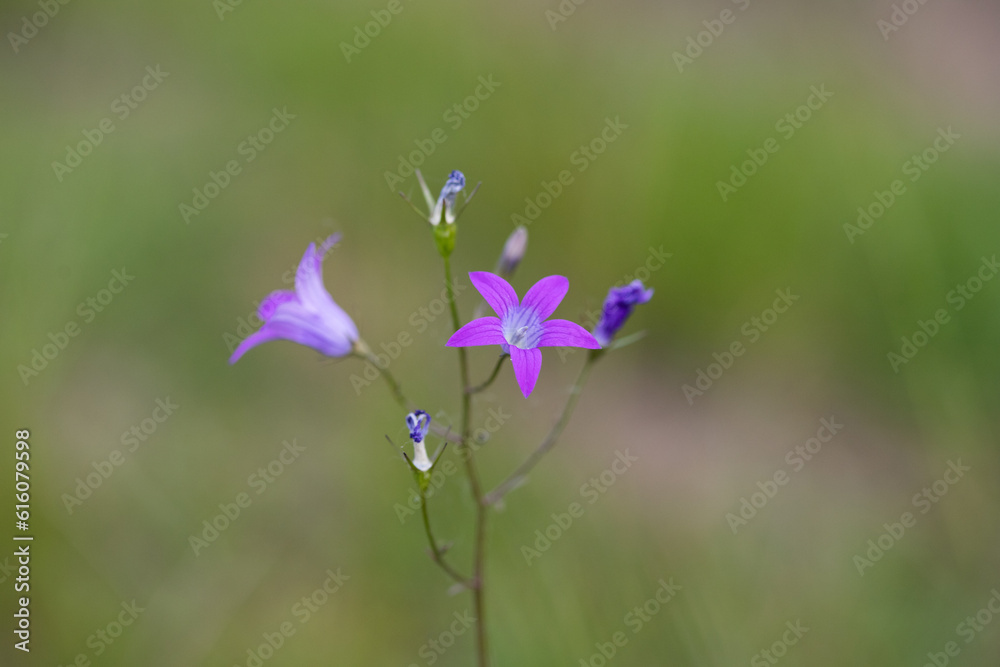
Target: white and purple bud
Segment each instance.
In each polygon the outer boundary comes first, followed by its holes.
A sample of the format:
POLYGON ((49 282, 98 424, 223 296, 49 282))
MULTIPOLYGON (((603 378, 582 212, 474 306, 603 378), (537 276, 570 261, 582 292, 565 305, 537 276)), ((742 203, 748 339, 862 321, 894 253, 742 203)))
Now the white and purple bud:
POLYGON ((517 227, 510 235, 506 241, 501 255, 497 265, 496 273, 502 276, 507 277, 511 276, 515 271, 525 254, 528 241, 528 231, 523 225, 517 227))
POLYGON ((462 172, 457 170, 451 172, 436 201, 434 199, 419 170, 417 170, 417 177, 429 209, 429 222, 435 226, 439 225, 443 217, 446 224, 452 224, 456 221, 455 204, 457 194, 464 189, 466 181, 462 172))
POLYGON ((407 415, 406 420, 407 426, 409 430, 409 434, 414 446, 414 455, 412 460, 413 466, 422 472, 429 470, 433 465, 428 456, 425 448, 424 441, 429 430, 431 419, 428 413, 422 410, 418 410, 407 415))

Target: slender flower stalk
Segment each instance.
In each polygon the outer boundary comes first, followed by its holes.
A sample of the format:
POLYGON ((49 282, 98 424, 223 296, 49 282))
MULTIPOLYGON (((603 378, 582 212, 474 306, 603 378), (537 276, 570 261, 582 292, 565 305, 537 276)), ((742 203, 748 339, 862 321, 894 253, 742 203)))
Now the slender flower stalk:
POLYGON ((359 339, 355 344, 352 351, 354 355, 373 364, 388 385, 393 397, 404 409, 413 410, 414 406, 406 397, 403 392, 400 384, 387 368, 383 368, 383 364, 378 357, 363 340, 359 339))
POLYGON ((421 487, 420 495, 421 513, 426 536, 430 546, 430 554, 432 559, 444 572, 458 583, 467 588, 473 588, 471 580, 457 571, 445 560, 444 555, 447 549, 439 546, 433 534, 429 518, 426 487, 421 487))
POLYGON ((527 475, 556 443, 570 420, 592 368, 597 359, 601 356, 603 350, 592 350, 584 364, 576 381, 570 390, 569 396, 560 416, 546 437, 542 442, 517 469, 491 491, 484 496, 483 501, 486 505, 494 505, 501 501, 509 492, 522 485, 527 479, 527 475))
MULTIPOLYGON (((415 404, 406 397, 399 382, 370 349, 364 341, 360 339, 356 342, 353 355, 372 363, 378 370, 380 375, 385 381, 390 390, 393 399, 404 409, 410 411, 415 410, 415 404)), ((448 442, 456 444, 461 442, 460 435, 443 426, 432 423, 429 431, 448 442)))
POLYGON ((509 354, 505 353, 500 355, 496 364, 491 374, 485 382, 479 385, 472 387, 466 389, 467 393, 472 394, 480 393, 486 389, 491 385, 498 375, 503 366, 505 361, 509 358, 509 354))
MULTIPOLYGON (((471 432, 471 403, 472 395, 466 390, 469 385, 468 364, 466 350, 459 347, 458 352, 460 369, 461 393, 461 441, 459 445, 469 481, 471 493, 476 507, 472 585, 474 601, 475 615, 477 619, 476 627, 477 663, 480 667, 488 667, 489 661, 485 620, 484 575, 486 516, 487 507, 483 501, 481 487, 474 459, 474 453, 469 444, 471 432)), ((447 255, 443 255, 445 278, 447 289, 446 293, 453 326, 456 332, 461 328, 454 291, 450 260, 447 255)))

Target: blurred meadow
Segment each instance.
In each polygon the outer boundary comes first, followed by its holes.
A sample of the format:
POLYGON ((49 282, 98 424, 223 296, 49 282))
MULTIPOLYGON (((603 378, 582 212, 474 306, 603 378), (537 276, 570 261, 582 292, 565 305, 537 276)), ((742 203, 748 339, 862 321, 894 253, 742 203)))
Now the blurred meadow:
MULTIPOLYGON (((996 280, 1000 205, 1000 6, 982 2, 628 2, 218 1, 18 0, 2 4, 0 238, 2 494, 13 514, 14 431, 30 428, 32 486, 31 654, 12 649, 13 547, 0 552, 4 637, 0 665, 470 666, 474 635, 460 620, 472 605, 429 559, 419 515, 407 510, 413 479, 384 436, 405 443, 404 413, 358 360, 330 360, 288 341, 264 345, 230 367, 232 341, 246 336, 258 301, 288 282, 307 244, 339 230, 344 238, 324 263, 325 284, 375 350, 397 350, 390 367, 410 397, 444 424, 459 419, 458 371, 432 234, 395 191, 422 200, 415 178, 400 164, 418 162, 435 194, 452 168, 483 185, 461 219, 454 261, 465 322, 480 303, 466 272, 491 269, 518 215, 529 220, 529 249, 512 283, 520 295, 543 275, 564 274, 572 286, 555 316, 585 322, 614 284, 638 276, 657 291, 622 331, 647 337, 600 360, 559 445, 489 519, 486 606, 494 665, 773 665, 996 666, 1000 651, 1000 495, 1000 280, 996 280), (252 500, 211 542, 191 542, 243 492, 252 500), (636 461, 621 474, 606 472, 625 451, 636 461), (574 501, 585 509, 567 528, 557 525, 574 501), (650 603, 666 583, 680 586, 665 603, 650 603)), ((530 452, 556 419, 585 356, 548 349, 533 396, 523 398, 508 367, 478 402, 472 423, 491 432, 476 456, 487 488, 499 482, 530 452)), ((435 529, 463 571, 472 552, 471 503, 463 472, 446 477, 430 502, 435 529)), ((474 381, 487 377, 495 350, 470 349, 474 381)))

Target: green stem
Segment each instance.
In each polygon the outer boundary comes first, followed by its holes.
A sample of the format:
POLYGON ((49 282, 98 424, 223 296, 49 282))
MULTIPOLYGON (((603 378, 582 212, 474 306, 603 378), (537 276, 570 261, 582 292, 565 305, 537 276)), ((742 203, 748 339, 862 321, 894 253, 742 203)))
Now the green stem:
POLYGON ((478 393, 489 387, 497 377, 502 367, 504 362, 510 356, 505 353, 500 356, 497 363, 488 379, 483 383, 475 387, 466 389, 466 392, 470 394, 478 393))
MULTIPOLYGON (((387 368, 382 368, 377 357, 363 341, 359 340, 355 344, 354 355, 373 364, 387 384, 394 399, 402 408, 408 411, 416 410, 416 405, 407 398, 403 392, 399 383, 387 368)), ((457 443, 461 442, 460 436, 452 433, 446 428, 433 422, 430 427, 431 432, 449 442, 457 443)))
POLYGON ((354 342, 352 354, 371 363, 387 383, 389 387, 393 397, 400 406, 408 410, 414 410, 413 404, 405 397, 402 391, 401 386, 395 378, 389 371, 387 367, 383 368, 377 356, 370 348, 364 340, 359 339, 354 342))
POLYGON ((426 535, 430 546, 432 559, 437 565, 457 582, 462 584, 467 587, 471 586, 469 578, 464 576, 459 573, 444 560, 444 552, 438 545, 435 539, 431 528, 427 506, 426 490, 421 489, 421 512, 426 535))
POLYGON ((558 420, 544 440, 519 467, 494 489, 483 497, 483 505, 492 505, 498 502, 508 493, 522 484, 525 480, 526 476, 549 450, 555 445, 570 419, 575 408, 594 362, 603 350, 597 350, 590 353, 576 381, 570 391, 570 395, 558 420))
MULTIPOLYGON (((473 589, 476 622, 477 663, 479 667, 488 667, 487 637, 484 613, 484 583, 483 579, 485 540, 486 505, 483 501, 480 483, 473 456, 473 451, 469 444, 471 429, 471 404, 472 394, 467 391, 469 384, 467 353, 465 347, 458 347, 462 400, 461 423, 461 441, 459 445, 465 465, 476 510, 473 575, 471 582, 473 589)), ((453 327, 457 331, 461 326, 456 301, 449 257, 443 254, 447 298, 451 314, 453 327)))

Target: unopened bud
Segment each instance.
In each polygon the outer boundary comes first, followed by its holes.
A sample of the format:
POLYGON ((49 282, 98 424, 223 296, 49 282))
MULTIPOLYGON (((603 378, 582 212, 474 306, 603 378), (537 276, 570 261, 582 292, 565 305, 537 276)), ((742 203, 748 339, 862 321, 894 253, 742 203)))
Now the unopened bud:
POLYGON ((510 235, 506 241, 500 258, 497 267, 497 273, 506 277, 512 275, 523 258, 526 251, 528 239, 528 232, 525 226, 518 226, 510 235))

